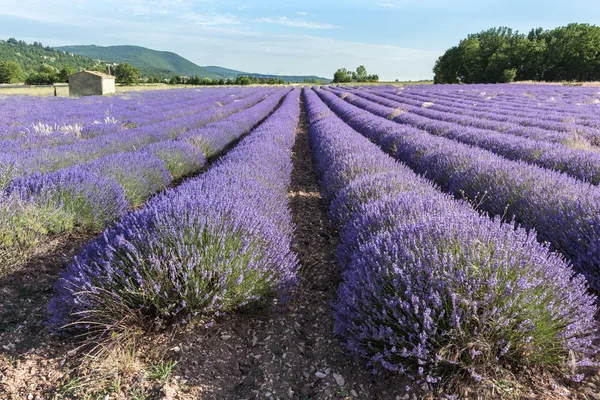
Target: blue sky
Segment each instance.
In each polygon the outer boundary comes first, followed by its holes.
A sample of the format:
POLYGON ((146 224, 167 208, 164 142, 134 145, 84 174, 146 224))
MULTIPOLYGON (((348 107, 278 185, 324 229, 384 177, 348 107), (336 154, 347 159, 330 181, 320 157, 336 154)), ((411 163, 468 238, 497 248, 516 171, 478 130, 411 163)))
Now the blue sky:
POLYGON ((487 1, 457 0, 453 1, 425 0, 270 1, 201 0, 123 0, 30 0, 14 1, 0 0, 0 38, 14 37, 29 42, 38 41, 51 46, 79 44, 113 45, 128 44, 175 52, 200 65, 216 65, 250 72, 331 76, 338 67, 353 69, 362 64, 369 73, 378 73, 382 80, 431 78, 433 65, 438 56, 468 34, 496 26, 508 26, 525 33, 535 27, 552 28, 574 22, 600 24, 600 1, 519 0, 487 1))

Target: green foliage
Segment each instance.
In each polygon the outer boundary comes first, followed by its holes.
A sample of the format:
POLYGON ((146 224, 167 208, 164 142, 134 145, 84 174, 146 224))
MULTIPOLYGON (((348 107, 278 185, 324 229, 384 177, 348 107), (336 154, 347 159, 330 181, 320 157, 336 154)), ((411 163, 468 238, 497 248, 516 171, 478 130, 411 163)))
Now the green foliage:
POLYGON ((30 45, 23 41, 11 38, 6 41, 0 40, 0 60, 14 62, 18 64, 22 71, 20 79, 33 73, 40 72, 38 68, 43 64, 53 67, 53 71, 55 72, 67 66, 75 71, 83 69, 93 69, 98 67, 98 63, 94 60, 54 49, 47 46, 45 47, 37 41, 30 45))
POLYGON ((510 69, 504 70, 503 75, 503 82, 505 83, 514 82, 517 75, 517 71, 516 68, 514 68, 510 69))
POLYGON ((73 68, 68 67, 64 67, 59 71, 58 76, 58 81, 67 83, 68 81, 68 76, 76 72, 73 68))
POLYGON ((0 83, 17 83, 22 79, 23 73, 21 66, 17 62, 11 61, 0 61, 0 83))
POLYGON ((126 85, 136 85, 139 81, 139 71, 134 67, 130 64, 126 63, 122 63, 117 66, 115 70, 116 82, 126 85))
POLYGON ((26 85, 51 85, 58 82, 58 75, 53 73, 41 72, 37 72, 39 73, 34 73, 28 76, 25 81, 26 85))
POLYGON ((167 360, 165 361, 161 361, 151 366, 148 371, 149 373, 149 378, 153 380, 157 380, 164 385, 168 382, 174 368, 178 363, 171 360, 167 360))
POLYGON ((221 79, 201 78, 197 76, 191 77, 174 76, 169 80, 169 84, 176 84, 199 85, 209 86, 220 85, 239 85, 262 84, 286 84, 285 80, 273 78, 261 78, 254 76, 238 76, 233 80, 229 78, 226 80, 221 79))
POLYGON ((351 82, 352 80, 352 76, 350 72, 345 68, 339 68, 334 74, 333 83, 342 83, 351 82))
POLYGON ((347 70, 346 68, 341 68, 336 71, 334 75, 333 83, 346 83, 354 81, 359 82, 379 82, 379 75, 375 74, 368 75, 365 67, 361 65, 356 70, 356 72, 347 70))
POLYGON ((0 274, 7 268, 26 260, 32 249, 50 234, 63 232, 73 228, 73 220, 66 213, 52 205, 25 201, 15 196, 5 196, 0 199, 0 274))
POLYGON ((366 81, 367 76, 367 72, 366 68, 362 65, 356 68, 356 78, 358 82, 362 82, 366 81))
POLYGON ((592 25, 575 23, 548 31, 541 28, 532 29, 527 36, 506 27, 495 28, 469 35, 456 46, 449 49, 437 60, 433 69, 435 83, 483 83, 510 82, 516 80, 559 81, 587 81, 600 80, 600 27, 592 25))

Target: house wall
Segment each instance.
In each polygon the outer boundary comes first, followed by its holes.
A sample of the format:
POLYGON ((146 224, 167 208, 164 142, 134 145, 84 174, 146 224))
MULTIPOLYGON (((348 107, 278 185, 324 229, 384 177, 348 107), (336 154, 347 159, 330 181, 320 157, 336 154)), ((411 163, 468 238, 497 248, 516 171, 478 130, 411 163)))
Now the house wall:
POLYGON ((102 94, 116 93, 115 92, 115 79, 102 79, 102 94))
POLYGON ((76 74, 69 77, 69 96, 77 96, 100 95, 110 93, 115 93, 115 83, 114 79, 102 79, 102 77, 91 74, 82 73, 76 74))

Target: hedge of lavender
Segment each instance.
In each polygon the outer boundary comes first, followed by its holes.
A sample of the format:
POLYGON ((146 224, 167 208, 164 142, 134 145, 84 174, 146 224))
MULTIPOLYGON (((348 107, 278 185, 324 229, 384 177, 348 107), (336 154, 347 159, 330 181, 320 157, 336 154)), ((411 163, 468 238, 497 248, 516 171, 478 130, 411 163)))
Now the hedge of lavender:
POLYGON ((527 108, 521 109, 522 116, 518 117, 513 114, 502 113, 502 110, 495 110, 495 112, 471 111, 473 104, 446 101, 434 94, 421 95, 412 93, 391 93, 384 91, 368 91, 373 94, 395 102, 407 107, 415 114, 432 119, 451 122, 455 124, 506 133, 507 134, 556 143, 563 143, 569 145, 578 139, 593 142, 600 136, 600 132, 595 127, 569 122, 569 116, 558 120, 540 120, 540 109, 533 109, 528 113, 526 113, 527 108))
POLYGON ((50 324, 53 329, 91 329, 119 324, 131 317, 148 328, 157 329, 173 322, 184 322, 197 315, 209 318, 237 308, 249 303, 274 296, 282 300, 289 296, 296 280, 297 260, 290 247, 294 228, 288 207, 287 192, 292 169, 291 152, 299 116, 299 91, 295 90, 286 96, 280 108, 207 172, 153 199, 143 208, 126 216, 85 247, 62 274, 55 287, 56 295, 49 304, 50 324))
MULTIPOLYGON (((136 150, 143 146, 167 140, 172 140, 187 132, 193 131, 246 109, 260 102, 270 95, 282 95, 283 89, 274 90, 262 88, 222 106, 216 105, 212 96, 206 99, 196 99, 195 107, 189 106, 195 112, 181 116, 165 119, 155 123, 141 125, 137 119, 130 120, 124 117, 116 131, 109 131, 91 138, 81 137, 73 143, 51 146, 45 146, 17 152, 0 152, 0 183, 7 183, 12 179, 37 173, 51 172, 73 165, 84 163, 114 153, 136 150)), ((33 136, 52 137, 58 137, 65 136, 63 130, 52 130, 38 132, 33 136)), ((20 142, 24 138, 17 138, 12 141, 20 142)), ((87 107, 84 101, 78 107, 87 107)), ((113 128, 115 123, 104 124, 113 128)), ((29 138, 28 134, 25 139, 29 138)))
POLYGON ((354 128, 378 144, 387 152, 436 183, 444 190, 460 198, 466 198, 491 215, 512 218, 527 228, 536 229, 538 240, 551 243, 552 248, 559 251, 572 261, 578 270, 585 275, 591 287, 600 291, 600 189, 560 173, 519 162, 507 160, 488 151, 465 145, 445 138, 433 136, 423 131, 410 127, 402 126, 356 107, 324 91, 319 91, 329 106, 354 128))
MULTIPOLYGON (((563 172, 581 180, 596 185, 600 184, 600 155, 589 143, 585 144, 577 140, 575 134, 556 131, 539 130, 543 132, 537 136, 530 133, 527 137, 514 136, 512 130, 492 122, 472 117, 467 121, 456 123, 455 119, 466 119, 446 112, 433 111, 428 108, 406 104, 397 100, 390 100, 381 93, 374 94, 360 90, 345 89, 345 90, 332 89, 350 103, 367 110, 379 116, 391 119, 399 123, 427 131, 429 133, 485 149, 512 160, 519 160, 546 168, 563 172), (569 143, 574 142, 578 146, 583 146, 587 149, 571 148, 559 142, 569 143), (548 143, 549 137, 554 137, 558 143, 548 143)), ((530 130, 528 126, 520 128, 530 130)))
POLYGON ((535 240, 535 235, 515 226, 481 216, 466 203, 457 201, 435 189, 430 183, 384 153, 375 145, 344 123, 310 90, 306 90, 304 96, 310 121, 310 138, 324 193, 331 201, 330 214, 341 235, 338 258, 343 269, 343 280, 334 304, 335 328, 351 353, 367 361, 370 366, 404 373, 420 382, 435 383, 457 372, 467 374, 478 380, 494 377, 500 367, 527 365, 566 369, 574 359, 576 367, 570 374, 573 379, 580 379, 579 368, 591 364, 597 349, 592 343, 596 336, 595 297, 587 293, 587 285, 583 276, 575 274, 563 258, 535 240))
POLYGON ((600 102, 597 89, 592 87, 588 88, 497 85, 468 85, 470 86, 424 87, 406 87, 399 91, 389 86, 376 93, 395 95, 402 99, 414 99, 429 103, 428 108, 436 110, 451 110, 458 114, 506 122, 524 127, 536 127, 555 132, 577 132, 592 142, 597 141, 600 118, 594 111, 598 109, 600 102))
MULTIPOLYGON (((141 144, 135 151, 112 153, 97 157, 98 149, 89 140, 86 144, 90 150, 92 160, 48 173, 39 173, 7 180, 6 195, 0 199, 0 218, 6 225, 0 245, 4 253, 18 254, 15 249, 21 250, 24 258, 29 250, 47 235, 77 230, 94 231, 100 230, 131 208, 139 206, 153 195, 169 186, 173 181, 199 172, 204 166, 208 157, 216 156, 228 145, 252 129, 274 109, 289 89, 279 89, 267 95, 261 92, 252 95, 249 103, 243 100, 238 102, 236 112, 220 121, 214 122, 201 128, 189 130, 175 140, 165 140, 146 145, 141 144), (11 217, 15 203, 28 210, 39 209, 44 218, 32 218, 33 212, 22 213, 20 218, 11 217), (110 205, 112 212, 88 215, 95 209, 87 203, 95 203, 103 207, 110 205), (105 186, 121 186, 118 194, 99 199, 98 194, 107 193, 105 186), (200 143, 217 143, 210 152, 204 153, 203 148, 191 145, 194 141, 200 143), (80 189, 74 189, 74 180, 84 182, 80 189), (235 127, 226 131, 221 128, 225 124, 235 127), (95 185, 95 189, 88 188, 87 180, 95 185), (246 110, 237 108, 255 104, 246 110)), ((233 109, 227 109, 223 115, 231 114, 233 109)), ((14 158, 18 161, 24 154, 17 154, 14 158)), ((104 139, 113 135, 105 134, 104 139)))

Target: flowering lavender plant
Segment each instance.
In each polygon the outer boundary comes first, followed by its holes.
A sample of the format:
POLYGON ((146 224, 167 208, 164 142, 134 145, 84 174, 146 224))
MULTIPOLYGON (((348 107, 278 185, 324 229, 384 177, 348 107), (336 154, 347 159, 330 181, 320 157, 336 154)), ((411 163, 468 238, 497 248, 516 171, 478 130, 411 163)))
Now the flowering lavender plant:
POLYGON ((125 217, 88 245, 61 275, 56 285, 56 295, 49 305, 50 325, 55 329, 93 329, 98 326, 112 326, 132 316, 154 330, 172 322, 184 322, 197 315, 210 317, 232 310, 250 302, 275 296, 285 299, 295 283, 297 260, 291 249, 293 224, 287 204, 287 189, 291 173, 291 149, 299 116, 299 90, 288 95, 279 109, 206 173, 158 196, 141 209, 125 217))
MULTIPOLYGON (((332 113, 312 90, 304 91, 310 121, 310 138, 324 192, 331 201, 332 220, 340 232, 338 259, 343 271, 343 279, 334 306, 335 328, 349 351, 374 366, 404 373, 420 382, 435 383, 458 372, 478 380, 491 377, 502 367, 527 365, 566 369, 573 377, 579 367, 590 365, 597 349, 594 343, 597 325, 594 319, 596 297, 588 294, 586 280, 574 272, 563 258, 535 240, 535 233, 480 215, 465 202, 457 201, 435 189, 429 182, 394 160, 332 113)), ((369 117, 357 110, 357 114, 346 114, 348 121, 367 121, 369 117)))

